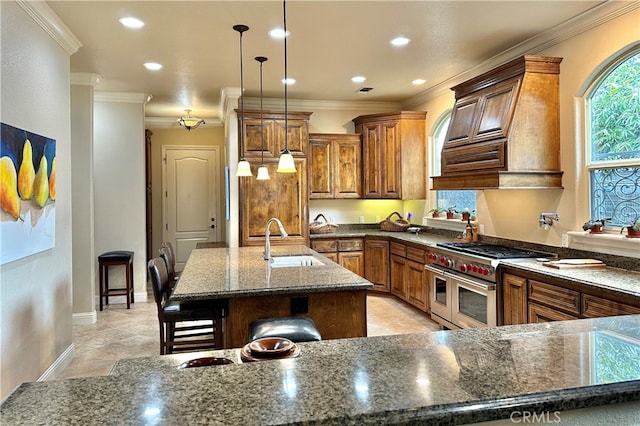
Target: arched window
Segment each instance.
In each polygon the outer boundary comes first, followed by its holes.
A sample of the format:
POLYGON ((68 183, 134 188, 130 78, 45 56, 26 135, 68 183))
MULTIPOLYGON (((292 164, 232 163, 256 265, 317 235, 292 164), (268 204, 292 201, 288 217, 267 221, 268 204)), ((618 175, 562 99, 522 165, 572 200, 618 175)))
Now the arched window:
MULTIPOLYGON (((438 190, 436 193, 436 206, 445 210, 454 206, 457 211, 461 211, 467 208, 470 212, 476 209, 476 190, 438 190)), ((434 146, 434 152, 433 175, 438 177, 441 173, 441 161, 440 161, 442 149, 445 141, 451 117, 452 112, 450 109, 440 117, 434 126, 433 136, 434 146)))
POLYGON ((587 166, 590 178, 590 204, 591 220, 611 218, 610 225, 625 227, 640 216, 640 47, 624 53, 606 69, 594 83, 586 96, 587 108, 587 166))

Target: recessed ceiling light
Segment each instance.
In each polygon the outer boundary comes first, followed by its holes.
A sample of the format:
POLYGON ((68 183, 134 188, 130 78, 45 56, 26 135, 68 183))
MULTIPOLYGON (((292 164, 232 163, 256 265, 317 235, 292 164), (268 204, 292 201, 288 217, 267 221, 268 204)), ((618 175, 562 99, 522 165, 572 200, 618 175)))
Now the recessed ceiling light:
POLYGON ((296 83, 296 80, 290 77, 285 80, 284 78, 281 80, 283 84, 290 85, 292 85, 296 83))
POLYGON ((155 71, 159 70, 163 67, 161 64, 153 62, 146 62, 148 63, 144 63, 145 68, 149 69, 147 70, 155 71))
POLYGON ((421 85, 425 83, 427 81, 423 79, 416 79, 412 81, 412 84, 417 85, 421 85))
MULTIPOLYGON (((285 38, 285 33, 284 29, 280 28, 275 28, 277 29, 270 30, 269 33, 270 37, 274 38, 275 39, 281 39, 285 38)), ((290 31, 286 31, 286 36, 290 35, 290 31)))
POLYGON ((366 77, 362 76, 355 76, 351 78, 351 81, 354 83, 361 83, 365 81, 366 81, 366 77))
POLYGON ((118 20, 124 26, 131 29, 137 29, 141 28, 145 25, 144 22, 134 17, 125 17, 118 20))
POLYGON ((392 39, 390 43, 394 46, 398 47, 405 46, 410 43, 410 39, 402 36, 401 36, 393 39, 392 39))

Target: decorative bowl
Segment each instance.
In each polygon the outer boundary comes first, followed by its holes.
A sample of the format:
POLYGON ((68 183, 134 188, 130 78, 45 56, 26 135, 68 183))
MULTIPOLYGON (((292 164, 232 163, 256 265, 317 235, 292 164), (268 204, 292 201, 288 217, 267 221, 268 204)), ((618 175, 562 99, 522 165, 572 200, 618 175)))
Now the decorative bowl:
POLYGON ((248 347, 252 356, 259 357, 272 357, 283 356, 289 353, 294 347, 294 343, 288 339, 280 337, 268 337, 255 340, 249 343, 248 347))

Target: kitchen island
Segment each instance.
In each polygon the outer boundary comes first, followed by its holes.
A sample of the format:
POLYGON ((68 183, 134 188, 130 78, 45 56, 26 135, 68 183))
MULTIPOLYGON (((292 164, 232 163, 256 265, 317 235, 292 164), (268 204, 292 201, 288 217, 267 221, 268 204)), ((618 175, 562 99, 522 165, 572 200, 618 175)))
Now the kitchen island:
POLYGON ((329 339, 366 336, 366 290, 373 287, 370 282, 322 256, 305 246, 300 245, 274 246, 272 252, 273 259, 290 259, 294 256, 303 256, 310 259, 315 264, 307 266, 289 264, 279 267, 271 260, 263 260, 263 247, 195 249, 191 252, 171 299, 181 302, 204 300, 228 305, 227 315, 223 320, 223 339, 225 348, 235 348, 243 346, 249 339, 249 325, 257 319, 277 317, 302 316, 312 318, 323 339, 329 339))
POLYGON ((3 425, 44 424, 305 424, 464 424, 503 419, 503 424, 526 423, 520 416, 535 413, 549 423, 576 424, 634 424, 640 405, 640 316, 628 316, 406 335, 332 340, 300 343, 301 353, 298 358, 241 363, 237 349, 120 360, 108 376, 22 384, 3 404, 0 413, 3 425), (211 355, 229 357, 235 364, 179 370, 175 368, 185 360, 211 355))

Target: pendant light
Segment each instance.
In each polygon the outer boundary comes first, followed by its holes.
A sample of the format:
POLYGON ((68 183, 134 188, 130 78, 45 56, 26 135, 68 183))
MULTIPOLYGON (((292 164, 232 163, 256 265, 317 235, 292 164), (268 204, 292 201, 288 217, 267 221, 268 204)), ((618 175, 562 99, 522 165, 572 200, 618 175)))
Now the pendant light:
POLYGON ((287 62, 287 37, 286 14, 286 0, 283 0, 284 42, 284 86, 285 127, 285 145, 284 149, 281 153, 278 166, 277 172, 282 173, 295 173, 296 171, 294 160, 288 148, 288 85, 287 62))
MULTIPOLYGON (((241 105, 240 128, 240 149, 244 150, 244 98, 243 75, 243 33, 249 29, 249 27, 245 25, 240 24, 233 26, 233 29, 239 33, 240 47, 240 89, 241 105)), ((252 176, 250 164, 243 155, 238 164, 236 176, 252 176)))
POLYGON ((269 59, 263 56, 259 56, 254 59, 260 63, 260 118, 261 140, 261 165, 258 170, 257 180, 270 180, 268 169, 264 164, 264 138, 263 115, 263 63, 269 59))

